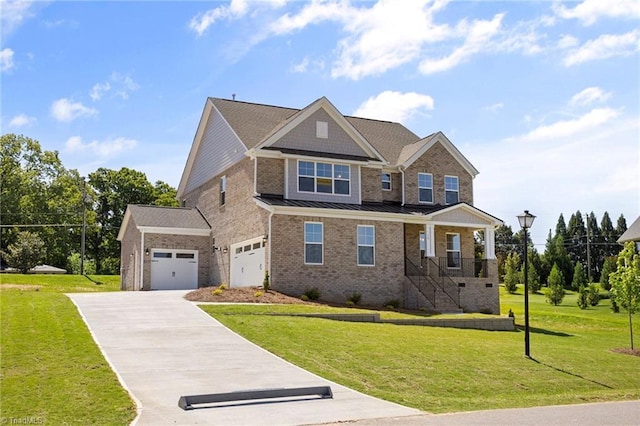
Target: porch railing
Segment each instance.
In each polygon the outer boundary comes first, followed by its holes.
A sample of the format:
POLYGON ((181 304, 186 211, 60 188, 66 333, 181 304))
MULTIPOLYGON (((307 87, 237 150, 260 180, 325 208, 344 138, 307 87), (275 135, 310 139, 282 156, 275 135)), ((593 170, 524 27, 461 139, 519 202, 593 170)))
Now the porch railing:
POLYGON ((405 275, 422 295, 436 308, 436 288, 430 277, 425 272, 422 267, 414 264, 410 259, 405 257, 405 275))
POLYGON ((423 264, 427 262, 427 270, 429 276, 436 284, 449 298, 455 304, 460 308, 460 289, 457 283, 452 280, 450 275, 448 275, 448 269, 444 269, 440 267, 439 263, 435 262, 432 258, 423 258, 423 264))
POLYGON ((450 277, 486 278, 488 277, 487 259, 461 258, 459 266, 455 267, 450 266, 447 258, 440 257, 439 260, 439 268, 442 273, 450 277))

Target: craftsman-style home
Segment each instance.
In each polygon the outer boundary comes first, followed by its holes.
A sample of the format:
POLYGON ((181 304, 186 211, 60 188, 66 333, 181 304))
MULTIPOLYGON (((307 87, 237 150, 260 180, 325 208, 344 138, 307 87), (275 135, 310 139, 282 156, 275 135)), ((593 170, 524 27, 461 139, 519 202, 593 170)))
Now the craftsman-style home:
POLYGON ((272 289, 298 297, 310 288, 317 288, 325 301, 343 302, 354 293, 360 294, 362 304, 384 305, 397 300, 403 307, 445 311, 475 311, 499 313, 498 273, 494 247, 494 229, 503 222, 473 205, 473 179, 479 172, 441 131, 422 138, 398 123, 344 116, 324 96, 302 109, 295 109, 214 98, 208 98, 177 191, 182 208, 129 206, 118 238, 122 241, 122 285, 124 289, 194 288, 226 283, 232 287, 261 285, 267 271, 272 289), (482 236, 482 256, 475 254, 475 235, 482 236))

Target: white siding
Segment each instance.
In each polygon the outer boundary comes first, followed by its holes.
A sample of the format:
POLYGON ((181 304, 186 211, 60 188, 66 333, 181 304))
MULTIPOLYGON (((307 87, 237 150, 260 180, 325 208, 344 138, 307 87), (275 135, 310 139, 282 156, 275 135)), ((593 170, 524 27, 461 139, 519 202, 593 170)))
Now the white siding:
POLYGON ((202 137, 186 187, 184 192, 187 193, 208 181, 236 163, 243 159, 246 148, 236 136, 226 122, 217 111, 213 108, 202 137))
POLYGON ((475 225, 480 224, 491 225, 492 222, 478 215, 473 214, 473 213, 463 209, 458 208, 451 211, 436 215, 432 217, 432 221, 465 224, 475 225))

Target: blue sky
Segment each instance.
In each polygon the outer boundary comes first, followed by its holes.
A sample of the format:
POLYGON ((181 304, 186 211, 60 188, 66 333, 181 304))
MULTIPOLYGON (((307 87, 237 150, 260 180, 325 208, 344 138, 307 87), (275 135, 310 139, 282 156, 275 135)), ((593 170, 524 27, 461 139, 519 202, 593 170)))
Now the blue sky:
POLYGON ((500 2, 482 1, 261 1, 187 2, 141 1, 1 1, 1 133, 19 133, 39 140, 45 150, 57 150, 65 166, 87 174, 99 168, 130 167, 177 187, 207 96, 211 96, 300 108, 325 95, 343 114, 399 121, 422 137, 442 130, 480 172, 474 183, 476 206, 501 218, 515 230, 520 229, 515 216, 526 209, 539 216, 531 232, 535 243, 542 245, 562 212, 567 220, 574 211, 594 212, 599 220, 607 210, 614 222, 622 212, 629 226, 640 213, 640 3, 634 0, 535 1, 500 2))

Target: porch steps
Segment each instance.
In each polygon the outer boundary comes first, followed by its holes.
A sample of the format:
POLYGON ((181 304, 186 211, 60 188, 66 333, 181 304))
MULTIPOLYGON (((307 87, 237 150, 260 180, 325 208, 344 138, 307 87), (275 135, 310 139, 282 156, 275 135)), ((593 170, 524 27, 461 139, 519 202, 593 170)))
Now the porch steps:
POLYGON ((424 277, 414 276, 405 276, 404 284, 406 291, 406 307, 417 309, 423 308, 429 311, 444 313, 463 313, 463 309, 457 306, 444 291, 436 287, 435 290, 435 304, 431 303, 424 294, 420 292, 414 283, 421 279, 424 280, 424 277))

